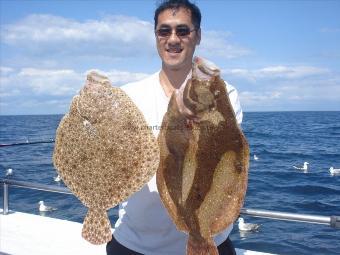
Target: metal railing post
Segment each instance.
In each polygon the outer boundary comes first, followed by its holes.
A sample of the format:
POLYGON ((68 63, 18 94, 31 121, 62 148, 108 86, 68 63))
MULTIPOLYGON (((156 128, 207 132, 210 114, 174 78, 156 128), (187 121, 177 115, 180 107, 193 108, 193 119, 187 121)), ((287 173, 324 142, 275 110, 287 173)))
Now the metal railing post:
POLYGON ((330 225, 331 227, 340 229, 340 216, 331 216, 331 221, 330 225))
POLYGON ((4 182, 3 185, 3 215, 7 215, 9 210, 9 199, 8 186, 9 186, 8 184, 4 182))

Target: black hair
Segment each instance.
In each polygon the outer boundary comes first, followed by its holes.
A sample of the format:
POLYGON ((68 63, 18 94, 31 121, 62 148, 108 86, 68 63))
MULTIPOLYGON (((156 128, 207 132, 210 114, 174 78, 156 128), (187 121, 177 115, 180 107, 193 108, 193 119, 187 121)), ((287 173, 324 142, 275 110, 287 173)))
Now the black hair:
POLYGON ((187 0, 167 0, 162 2, 161 3, 155 11, 154 18, 154 28, 156 29, 158 22, 158 17, 160 13, 168 9, 173 9, 177 10, 181 7, 191 11, 191 19, 195 29, 200 29, 201 19, 201 13, 198 7, 193 3, 187 0))

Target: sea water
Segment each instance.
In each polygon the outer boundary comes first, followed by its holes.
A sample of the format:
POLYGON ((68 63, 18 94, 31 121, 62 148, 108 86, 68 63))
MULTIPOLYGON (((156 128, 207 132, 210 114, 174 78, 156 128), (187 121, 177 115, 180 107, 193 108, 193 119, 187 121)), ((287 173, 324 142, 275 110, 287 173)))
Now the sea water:
MULTIPOLYGON (((329 167, 340 168, 340 112, 246 112, 244 116, 242 128, 249 142, 251 154, 249 173, 249 182, 244 207, 247 208, 327 216, 336 215, 340 216, 340 176, 330 176, 329 167), (308 171, 296 170, 293 166, 302 166, 304 162, 309 162, 308 171), (253 159, 255 154, 259 160, 253 159)), ((261 224, 259 231, 247 233, 240 232, 236 222, 230 237, 237 248, 247 249, 280 254, 302 255, 319 254, 325 255, 340 254, 340 231, 325 225, 264 219, 247 216, 243 216, 246 222, 261 224)), ((65 186, 55 182, 53 177, 57 175, 52 163, 53 143, 4 147, 0 147, 0 177, 4 177, 7 169, 12 168, 13 172, 12 179, 58 186, 65 186)), ((43 199, 47 205, 59 208, 55 211, 44 214, 45 216, 82 222, 87 210, 75 196, 10 187, 10 210, 38 214, 38 202, 43 199)), ((36 116, 0 116, 0 144, 19 142, 47 141, 54 139, 56 129, 63 115, 38 115, 36 116)), ((112 224, 117 218, 117 209, 110 209, 109 214, 112 224)), ((2 188, 0 194, 2 199, 3 193, 2 188)))

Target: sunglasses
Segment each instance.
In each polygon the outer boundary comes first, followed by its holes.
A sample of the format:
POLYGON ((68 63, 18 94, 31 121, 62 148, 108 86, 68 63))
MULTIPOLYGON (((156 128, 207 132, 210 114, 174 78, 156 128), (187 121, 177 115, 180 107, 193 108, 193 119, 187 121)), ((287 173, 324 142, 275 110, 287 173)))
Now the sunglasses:
MULTIPOLYGON (((175 28, 175 32, 178 37, 183 37, 187 36, 192 32, 196 30, 197 29, 193 29, 191 30, 188 26, 184 25, 180 25, 175 28)), ((155 31, 155 32, 158 37, 162 37, 164 38, 169 37, 172 35, 172 31, 173 29, 169 26, 164 26, 155 31)))

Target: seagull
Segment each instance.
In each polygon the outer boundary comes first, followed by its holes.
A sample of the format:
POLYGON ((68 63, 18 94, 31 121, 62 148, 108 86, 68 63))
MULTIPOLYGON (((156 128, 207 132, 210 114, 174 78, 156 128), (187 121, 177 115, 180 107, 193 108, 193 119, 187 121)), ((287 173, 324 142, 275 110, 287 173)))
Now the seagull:
POLYGON ((58 209, 48 206, 46 206, 43 201, 39 201, 39 211, 42 212, 53 211, 58 209))
POLYGON ((332 176, 336 175, 340 175, 340 169, 336 169, 332 167, 330 167, 329 171, 331 175, 332 176))
POLYGON ((256 160, 256 162, 259 158, 254 154, 254 160, 256 160))
POLYGON ((6 170, 6 176, 10 176, 13 175, 13 169, 10 168, 6 170))
POLYGON ((304 162, 303 167, 292 166, 296 169, 303 170, 305 171, 303 172, 307 172, 308 170, 308 165, 309 163, 308 162, 304 162))
POLYGON ((55 177, 54 178, 55 183, 56 182, 60 182, 61 180, 61 178, 59 174, 55 177))
POLYGON ((245 223, 243 218, 241 216, 238 220, 238 226, 240 231, 247 231, 245 232, 252 231, 257 231, 259 229, 260 225, 261 224, 245 223))

